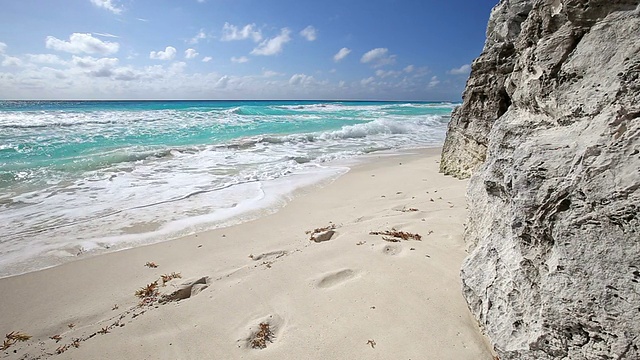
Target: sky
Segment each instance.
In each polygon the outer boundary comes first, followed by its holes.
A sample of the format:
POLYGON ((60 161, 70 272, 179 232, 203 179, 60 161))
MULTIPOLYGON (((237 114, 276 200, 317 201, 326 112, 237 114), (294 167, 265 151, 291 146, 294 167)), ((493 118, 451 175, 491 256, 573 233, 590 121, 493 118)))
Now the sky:
POLYGON ((482 51, 488 17, 498 0, 120 0, 3 0, 0 16, 0 99, 283 99, 460 101, 473 59, 482 51))

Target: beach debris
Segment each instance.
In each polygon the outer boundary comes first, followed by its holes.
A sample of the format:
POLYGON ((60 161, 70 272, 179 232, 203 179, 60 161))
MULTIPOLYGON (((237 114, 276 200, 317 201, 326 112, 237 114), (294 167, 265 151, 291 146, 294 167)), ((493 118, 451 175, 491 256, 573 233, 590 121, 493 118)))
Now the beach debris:
POLYGON ((403 209, 397 211, 404 212, 415 212, 420 211, 416 208, 411 208, 411 207, 409 208, 403 207, 403 209))
POLYGON ((153 282, 142 288, 141 288, 135 292, 135 295, 143 300, 156 297, 158 294, 158 282, 157 280, 153 282))
POLYGON ((376 343, 373 339, 369 339, 367 342, 367 345, 370 345, 373 349, 374 347, 375 349, 376 343))
POLYGON ((13 331, 7 334, 6 333, 2 346, 0 346, 0 350, 3 351, 7 349, 18 341, 23 342, 28 340, 32 337, 30 335, 17 331, 13 331))
POLYGON ((267 347, 267 342, 272 343, 274 338, 274 334, 270 327, 270 324, 266 322, 259 323, 259 330, 252 335, 252 339, 249 342, 252 348, 257 349, 263 349, 267 347))
POLYGON ((366 244, 366 241, 358 241, 360 242, 356 243, 357 246, 366 244))
POLYGON ((330 240, 335 233, 336 225, 330 222, 330 225, 321 228, 317 228, 311 231, 305 231, 306 234, 310 235, 309 240, 317 243, 326 241, 330 240))
POLYGON ((170 274, 165 274, 161 275, 162 282, 162 286, 165 286, 167 282, 168 282, 174 279, 181 278, 182 278, 181 274, 179 273, 173 272, 170 274))
POLYGON ((143 265, 149 268, 156 268, 159 266, 154 262, 148 262, 143 265))
POLYGON ((402 241, 398 238, 392 237, 394 238, 390 237, 386 237, 384 236, 381 238, 385 241, 390 242, 399 242, 402 241))
POLYGON ((15 341, 9 340, 10 339, 5 339, 2 346, 0 346, 0 351, 2 351, 7 350, 10 346, 14 344, 15 341))
POLYGON ((61 354, 63 353, 68 349, 69 345, 62 345, 64 346, 60 346, 55 350, 56 354, 61 354))
POLYGON ((76 326, 75 325, 74 323, 70 323, 66 326, 69 326, 67 327, 71 329, 76 326))
POLYGON ((112 311, 114 311, 118 309, 119 309, 119 308, 118 304, 114 304, 112 308, 112 311))
POLYGON ((97 331, 97 333, 102 334, 106 334, 110 332, 108 327, 104 327, 102 328, 100 329, 102 330, 97 331))
POLYGON ((390 230, 379 232, 381 231, 372 231, 368 234, 373 235, 383 235, 383 240, 391 242, 398 242, 401 240, 409 240, 411 239, 419 241, 422 239, 421 235, 397 230, 393 228, 389 231, 390 230))
POLYGON ((61 335, 57 334, 52 336, 49 338, 56 341, 57 344, 62 338, 61 335))
POLYGON ((77 338, 76 338, 72 340, 71 346, 76 347, 74 348, 79 348, 80 346, 81 339, 77 338))
POLYGON ((427 235, 431 235, 434 231, 433 230, 429 230, 427 235))
POLYGON ((14 332, 7 333, 5 337, 10 340, 23 342, 28 340, 32 337, 31 336, 25 333, 17 331, 12 331, 14 332))

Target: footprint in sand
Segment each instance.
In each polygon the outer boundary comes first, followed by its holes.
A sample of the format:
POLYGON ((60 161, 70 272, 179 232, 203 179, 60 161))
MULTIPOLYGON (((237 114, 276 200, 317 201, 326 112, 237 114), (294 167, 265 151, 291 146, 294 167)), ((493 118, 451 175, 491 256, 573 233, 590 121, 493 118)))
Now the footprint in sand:
POLYGON ((198 294, 202 291, 209 287, 211 282, 211 278, 207 276, 185 282, 179 286, 177 290, 176 290, 170 294, 168 299, 172 301, 178 301, 190 298, 198 294))
POLYGON ((335 272, 333 272, 322 275, 319 279, 315 280, 316 287, 321 288, 330 288, 346 282, 356 277, 358 274, 357 272, 351 269, 345 269, 335 272))

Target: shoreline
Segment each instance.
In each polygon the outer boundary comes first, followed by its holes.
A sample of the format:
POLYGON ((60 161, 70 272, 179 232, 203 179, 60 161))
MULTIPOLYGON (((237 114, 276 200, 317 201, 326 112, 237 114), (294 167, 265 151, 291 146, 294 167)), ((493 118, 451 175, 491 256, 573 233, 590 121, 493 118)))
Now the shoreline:
POLYGON ((327 184, 307 186, 294 192, 292 200, 274 213, 243 223, 163 242, 80 259, 51 268, 0 279, 1 313, 3 332, 21 331, 32 336, 28 342, 17 342, 1 353, 0 358, 19 358, 24 355, 69 358, 121 357, 132 358, 214 358, 237 359, 258 356, 270 358, 415 358, 424 358, 425 354, 445 358, 468 359, 491 359, 491 354, 463 300, 458 272, 465 254, 462 236, 466 215, 464 194, 467 182, 438 174, 439 148, 403 150, 400 154, 374 153, 356 161, 350 171, 327 184), (160 291, 166 294, 181 293, 179 300, 139 307, 135 291, 173 271, 182 277, 170 281, 160 291), (270 323, 274 336, 264 349, 252 349, 247 341, 260 323, 270 323), (422 235, 422 241, 389 242, 368 233, 393 229, 422 235), (335 223, 337 232, 329 241, 316 243, 304 232, 335 223), (147 262, 158 264, 157 268, 144 267, 147 262), (68 344, 60 356, 54 352, 68 344), (50 339, 58 334, 61 340, 50 339))

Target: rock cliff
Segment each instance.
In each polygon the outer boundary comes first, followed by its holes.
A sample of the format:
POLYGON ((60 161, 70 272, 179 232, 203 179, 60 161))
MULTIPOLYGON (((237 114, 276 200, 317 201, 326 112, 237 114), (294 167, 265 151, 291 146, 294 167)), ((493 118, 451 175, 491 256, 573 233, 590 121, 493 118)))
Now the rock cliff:
POLYGON ((443 152, 441 171, 460 177, 472 175, 468 192, 470 215, 465 236, 471 252, 462 267, 463 291, 470 307, 492 343, 500 359, 640 359, 640 0, 503 0, 492 10, 484 52, 473 64, 461 106, 452 117, 443 152))

